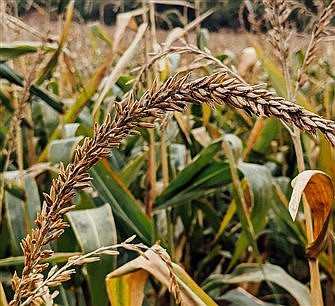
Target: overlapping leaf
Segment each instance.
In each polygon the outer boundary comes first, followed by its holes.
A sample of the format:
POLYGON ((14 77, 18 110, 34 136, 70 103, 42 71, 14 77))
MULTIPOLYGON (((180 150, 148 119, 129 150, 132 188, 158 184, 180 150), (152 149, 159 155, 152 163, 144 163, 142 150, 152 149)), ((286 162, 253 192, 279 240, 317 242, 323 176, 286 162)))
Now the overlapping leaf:
MULTIPOLYGON (((109 205, 106 204, 100 207, 75 211, 73 211, 67 214, 71 227, 74 232, 81 249, 85 254, 101 247, 116 244, 117 240, 117 236, 112 211, 109 205)), ((93 305, 108 305, 106 291, 101 289, 105 277, 110 270, 114 268, 115 260, 112 256, 102 256, 98 262, 88 264, 85 269, 93 305)))
MULTIPOLYGON (((109 274, 106 279, 107 285, 108 287, 121 280, 117 280, 127 275, 131 274, 140 269, 147 271, 168 288, 173 288, 174 292, 177 290, 180 291, 181 299, 185 305, 194 306, 212 306, 217 305, 192 279, 178 264, 171 263, 170 269, 165 258, 169 258, 168 254, 166 253, 164 249, 157 245, 155 245, 144 253, 144 256, 140 256, 133 260, 125 264, 109 274), (176 284, 172 282, 171 271, 175 276, 178 287, 176 289, 176 284)), ((121 304, 121 301, 125 300, 128 294, 127 292, 120 291, 114 297, 117 301, 116 305, 133 306, 142 305, 140 300, 132 304, 121 304), (127 295, 124 298, 123 294, 127 295)))

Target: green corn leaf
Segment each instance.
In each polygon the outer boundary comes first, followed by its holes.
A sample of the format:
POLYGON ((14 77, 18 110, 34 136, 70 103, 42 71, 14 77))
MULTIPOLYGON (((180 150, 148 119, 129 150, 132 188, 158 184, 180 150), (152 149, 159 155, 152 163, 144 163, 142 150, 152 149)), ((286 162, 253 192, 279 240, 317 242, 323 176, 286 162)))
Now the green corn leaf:
POLYGON ((130 162, 125 165, 121 170, 119 173, 120 177, 127 187, 129 187, 134 180, 136 179, 136 175, 141 169, 145 163, 147 159, 147 153, 146 151, 137 155, 137 156, 130 160, 130 162))
POLYGON ((14 182, 13 181, 5 180, 4 185, 4 189, 12 195, 24 201, 25 199, 26 201, 26 196, 24 188, 23 188, 14 182))
MULTIPOLYGON (((161 197, 157 197, 155 209, 160 209, 185 204, 185 202, 190 200, 197 199, 201 198, 214 191, 216 187, 221 187, 228 184, 232 182, 230 169, 228 164, 224 162, 216 162, 202 169, 202 172, 190 179, 190 180, 185 187, 174 194, 169 198, 164 198, 164 202, 161 197)), ((176 179, 179 177, 177 175, 176 179)))
MULTIPOLYGON (((240 163, 238 166, 240 170, 244 175, 249 187, 250 201, 249 206, 250 204, 249 210, 251 211, 250 216, 254 231, 256 235, 263 229, 267 221, 267 213, 272 201, 274 200, 274 195, 272 185, 272 177, 269 170, 265 166, 248 163, 240 163)), ((237 261, 250 242, 246 232, 242 232, 238 240, 228 269, 234 266, 237 261)))
MULTIPOLYGON (((60 113, 64 113, 64 110, 63 103, 52 96, 51 94, 37 86, 33 84, 29 89, 29 92, 34 95, 40 98, 44 101, 51 107, 60 113)), ((0 78, 3 78, 19 86, 23 87, 23 81, 24 79, 22 75, 15 71, 7 65, 4 63, 0 63, 0 78)))
POLYGON ((56 140, 52 141, 50 147, 48 160, 53 163, 56 163, 61 161, 65 163, 67 163, 71 162, 74 152, 76 147, 83 138, 83 136, 79 136, 77 137, 72 137, 65 139, 56 140))
POLYGON ((205 283, 204 288, 207 292, 226 284, 237 284, 247 282, 257 282, 268 281, 276 284, 284 289, 291 294, 299 305, 303 306, 307 305, 311 305, 311 296, 308 287, 297 281, 279 266, 267 263, 260 267, 256 264, 250 263, 242 264, 236 267, 232 274, 224 274, 210 276, 205 283))
POLYGON ((6 108, 8 110, 11 112, 14 112, 15 109, 14 108, 11 102, 11 101, 4 92, 0 89, 0 100, 2 103, 6 108))
POLYGON ((0 45, 0 61, 7 61, 14 58, 31 53, 35 53, 41 49, 48 52, 56 50, 57 46, 56 44, 52 43, 46 43, 35 41, 17 41, 13 42, 2 42, 0 45))
POLYGON ((92 183, 101 198, 110 204, 114 214, 120 222, 122 222, 129 231, 128 236, 135 234, 145 243, 150 244, 153 239, 153 226, 152 222, 143 212, 139 204, 123 182, 120 177, 110 166, 107 161, 98 162, 98 164, 88 171, 93 179, 92 183))
POLYGON ((266 153, 272 141, 275 137, 277 137, 279 129, 281 124, 278 120, 272 119, 267 119, 264 127, 262 132, 255 143, 252 149, 254 151, 259 153, 264 154, 266 153))
POLYGON ((108 44, 110 46, 112 46, 112 40, 109 36, 105 29, 102 26, 102 25, 97 22, 91 25, 90 24, 90 29, 92 38, 92 42, 94 46, 94 49, 96 49, 97 45, 97 40, 98 38, 102 40, 108 44))
MULTIPOLYGON (((96 208, 73 211, 67 214, 67 217, 81 249, 85 254, 101 247, 116 244, 117 242, 116 230, 112 211, 109 205, 105 204, 103 206, 96 208)), ((100 261, 88 264, 84 267, 87 280, 93 305, 108 305, 108 301, 106 291, 103 287, 104 280, 107 274, 115 265, 115 258, 108 256, 100 256, 100 261)))
POLYGON ((230 290, 220 297, 220 301, 222 301, 226 303, 229 303, 229 306, 238 306, 242 305, 255 306, 282 306, 282 305, 270 303, 265 302, 259 299, 252 295, 241 287, 238 287, 238 288, 230 290))
POLYGON ((120 87, 123 92, 127 92, 131 90, 133 86, 133 84, 131 82, 133 79, 134 78, 128 75, 121 75, 116 82, 116 85, 120 87))
POLYGON ((25 201, 23 201, 19 198, 15 196, 7 191, 5 193, 5 215, 7 219, 7 223, 8 227, 10 243, 13 255, 18 255, 22 253, 20 245, 21 239, 25 237, 26 235, 34 225, 34 221, 40 209, 40 200, 37 185, 34 178, 30 174, 25 174, 23 178, 25 194, 25 201))
POLYGON ((184 189, 186 189, 190 182, 197 174, 201 172, 204 167, 212 162, 215 154, 220 150, 221 146, 221 140, 219 139, 214 142, 209 146, 203 149, 198 155, 194 157, 193 161, 189 164, 181 171, 180 171, 176 177, 156 200, 157 207, 160 207, 165 202, 170 199, 184 189))

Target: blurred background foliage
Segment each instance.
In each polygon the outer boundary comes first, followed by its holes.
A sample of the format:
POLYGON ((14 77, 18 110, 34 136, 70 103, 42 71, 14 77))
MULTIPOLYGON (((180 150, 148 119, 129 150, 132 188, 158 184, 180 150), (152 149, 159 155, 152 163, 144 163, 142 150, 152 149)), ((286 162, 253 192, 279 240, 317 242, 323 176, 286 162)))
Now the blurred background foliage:
MULTIPOLYGON (((86 21, 99 20, 108 25, 114 24, 118 13, 126 12, 141 7, 142 0, 98 0, 94 1, 88 0, 75 0, 75 7, 79 14, 77 18, 81 17, 86 21)), ((204 27, 212 31, 217 31, 223 27, 228 28, 237 29, 240 27, 238 14, 243 0, 208 0, 204 1, 198 1, 202 12, 215 7, 215 12, 202 23, 204 27)), ((158 17, 157 22, 159 26, 165 29, 182 25, 183 21, 182 17, 185 11, 187 12, 188 20, 195 19, 195 11, 191 8, 195 5, 194 1, 187 1, 189 6, 176 6, 174 3, 169 5, 168 1, 157 1, 156 10, 159 17, 159 14, 162 18, 158 17)), ((20 16, 27 14, 38 7, 47 9, 50 14, 55 17, 64 12, 70 0, 30 0, 32 1, 20 0, 15 1, 7 0, 13 12, 20 16)), ((251 0, 252 5, 256 7, 256 12, 260 19, 265 12, 259 0, 251 0)), ((309 10, 314 13, 318 10, 313 0, 304 0, 302 4, 309 10)), ((298 14, 293 14, 291 18, 299 24, 304 22, 305 16, 298 14)), ((246 19, 246 11, 244 14, 246 19)))

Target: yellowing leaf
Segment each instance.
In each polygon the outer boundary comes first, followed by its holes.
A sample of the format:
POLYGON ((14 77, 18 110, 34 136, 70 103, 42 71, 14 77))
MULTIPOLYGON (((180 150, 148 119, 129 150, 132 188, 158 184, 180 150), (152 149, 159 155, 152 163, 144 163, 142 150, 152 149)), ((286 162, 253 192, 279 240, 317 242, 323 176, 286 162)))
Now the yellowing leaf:
POLYGON ((333 150, 331 145, 326 138, 322 133, 319 133, 320 141, 320 154, 318 162, 318 168, 319 168, 324 171, 331 176, 333 181, 335 180, 335 150, 333 150))
POLYGON ((264 117, 260 117, 259 119, 258 117, 250 133, 245 149, 243 153, 244 158, 247 156, 252 149, 254 145, 261 135, 263 131, 266 121, 267 118, 264 117))
POLYGON ((201 104, 203 116, 203 125, 207 127, 209 123, 210 118, 212 111, 212 109, 206 104, 201 104))
POLYGON ((174 112, 174 116, 181 131, 189 144, 192 142, 190 138, 190 137, 187 125, 184 119, 183 118, 183 114, 176 112, 174 112))
POLYGON ((5 294, 1 281, 0 282, 0 306, 8 306, 8 305, 5 294))
POLYGON ((60 38, 58 47, 57 49, 52 55, 45 66, 38 72, 37 81, 36 79, 36 84, 42 84, 43 81, 51 76, 52 73, 55 69, 58 63, 58 59, 60 55, 62 52, 64 45, 69 33, 71 25, 74 9, 74 2, 76 1, 71 1, 68 5, 67 7, 66 16, 64 24, 62 33, 60 38))
POLYGON ((164 81, 168 79, 170 75, 170 67, 169 60, 167 58, 163 58, 158 61, 159 74, 160 76, 160 81, 164 82, 164 81))
POLYGON ((217 241, 223 233, 226 228, 233 217, 236 211, 236 204, 235 200, 232 200, 229 205, 227 210, 220 224, 220 227, 216 235, 215 236, 214 240, 217 241))
MULTIPOLYGON (((115 281, 121 281, 120 278, 133 275, 134 271, 138 271, 140 269, 148 272, 164 285, 169 288, 174 292, 179 291, 183 304, 190 306, 213 306, 217 305, 193 280, 180 266, 171 262, 168 266, 169 257, 165 250, 159 246, 157 244, 146 251, 143 256, 140 256, 133 260, 125 264, 107 275, 106 280, 107 284, 111 284, 109 280, 116 279, 115 281), (175 278, 176 283, 172 283, 171 273, 173 273, 175 278), (179 289, 176 284, 177 282, 179 289)), ((118 305, 142 305, 140 304, 128 304, 115 304, 118 305)), ((125 289, 125 294, 128 295, 130 294, 125 289)))
POLYGON ((106 278, 106 287, 108 295, 109 300, 112 306, 120 306, 118 305, 127 306, 141 306, 143 302, 144 294, 144 287, 149 274, 146 270, 139 270, 138 271, 132 272, 116 278, 106 278))
POLYGON ((295 219, 298 209, 299 203, 303 193, 305 196, 311 210, 313 221, 313 227, 314 241, 307 247, 307 254, 313 257, 317 257, 323 249, 324 243, 327 237, 329 218, 334 197, 334 186, 330 177, 322 171, 316 170, 306 170, 298 175, 292 182, 293 190, 289 205, 289 210, 292 218, 295 219))

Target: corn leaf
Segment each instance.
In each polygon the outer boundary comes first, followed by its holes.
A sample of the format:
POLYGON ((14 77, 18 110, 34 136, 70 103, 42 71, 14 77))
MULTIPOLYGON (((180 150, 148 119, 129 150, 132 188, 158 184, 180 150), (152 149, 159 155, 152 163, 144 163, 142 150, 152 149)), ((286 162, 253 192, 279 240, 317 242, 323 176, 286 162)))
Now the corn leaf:
POLYGON ((320 154, 319 163, 318 165, 320 170, 324 171, 325 172, 332 177, 332 180, 335 181, 335 151, 322 133, 320 133, 320 154))
MULTIPOLYGON (((51 107, 60 113, 64 113, 64 110, 63 103, 55 98, 48 92, 33 84, 29 89, 29 92, 40 98, 44 101, 51 107)), ((0 63, 0 78, 3 78, 21 87, 23 87, 23 81, 24 79, 22 75, 15 71, 7 65, 4 63, 0 63)))
MULTIPOLYGON (((172 282, 169 269, 165 259, 170 257, 169 256, 164 249, 157 245, 156 245, 145 252, 145 256, 140 256, 133 260, 125 264, 107 275, 106 282, 114 278, 119 278, 140 269, 144 270, 148 272, 165 286, 171 289, 171 286, 176 287, 172 282)), ((195 306, 212 306, 217 305, 192 279, 181 267, 171 262, 171 267, 176 277, 182 299, 184 305, 195 306)), ((141 304, 133 304, 137 306, 141 304)), ((129 303, 124 305, 130 305, 129 303)))
POLYGON ((35 41, 16 41, 14 42, 2 42, 0 45, 0 61, 7 61, 14 58, 31 53, 34 53, 41 49, 48 52, 56 50, 57 46, 56 44, 46 43, 35 41))
POLYGON ((72 158, 73 155, 76 147, 83 138, 83 136, 79 136, 75 137, 72 137, 65 139, 56 140, 52 141, 50 146, 48 160, 53 163, 56 163, 61 161, 65 163, 65 164, 71 162, 72 158))
POLYGON ((144 151, 129 161, 129 163, 124 166, 119 173, 120 177, 127 187, 129 187, 134 180, 136 179, 136 175, 141 169, 145 163, 147 158, 147 153, 148 152, 144 151))
POLYGON ((168 186, 156 200, 157 207, 163 206, 163 203, 170 199, 184 189, 186 189, 190 182, 197 174, 201 173, 202 169, 208 165, 212 162, 215 154, 220 150, 221 146, 221 140, 219 139, 214 142, 209 146, 203 149, 198 155, 194 157, 193 161, 189 164, 181 171, 180 171, 176 177, 168 186))
POLYGON ((257 298, 251 294, 247 291, 240 287, 238 287, 238 288, 230 290, 227 292, 222 296, 219 298, 224 302, 229 303, 229 306, 238 306, 242 305, 255 306, 279 306, 278 304, 268 303, 261 300, 257 298))
POLYGON ((145 270, 138 270, 121 276, 119 277, 106 279, 106 286, 109 299, 110 303, 114 306, 142 306, 144 297, 144 287, 146 283, 149 273, 145 270))
POLYGON ((14 182, 9 180, 5 180, 4 183, 4 189, 14 196, 22 200, 25 200, 26 198, 26 196, 24 188, 23 188, 14 182))
POLYGON ((210 165, 202 169, 201 173, 194 177, 187 183, 187 187, 186 188, 177 192, 169 199, 161 200, 161 197, 158 197, 156 201, 156 209, 160 209, 185 204, 188 200, 198 199, 214 191, 215 188, 224 186, 232 182, 231 177, 230 169, 228 164, 224 162, 218 162, 210 165))
MULTIPOLYGON (((30 230, 33 227, 36 216, 40 209, 40 200, 37 185, 33 176, 26 173, 23 177, 23 187, 25 191, 25 199, 24 201, 10 193, 6 191, 5 194, 5 215, 7 219, 7 225, 8 227, 10 244, 12 249, 12 254, 17 255, 22 253, 20 245, 21 240, 30 230)), ((8 176, 11 172, 7 172, 8 176)))
MULTIPOLYGON (((263 229, 267 221, 267 212, 270 206, 274 196, 272 188, 272 177, 269 171, 265 166, 248 163, 241 163, 237 166, 243 174, 249 187, 247 193, 245 193, 246 201, 250 212, 250 216, 254 231, 256 235, 263 229)), ((228 269, 232 268, 243 252, 251 242, 246 232, 244 230, 239 237, 228 269)))
POLYGON ((2 284, 1 279, 0 282, 0 306, 8 306, 8 304, 4 290, 2 284))
POLYGON ((91 25, 90 28, 92 35, 95 39, 98 38, 99 38, 104 41, 110 46, 112 46, 112 41, 105 29, 99 23, 95 23, 91 25))
POLYGON ((278 134, 280 126, 281 123, 277 120, 273 119, 267 119, 264 125, 258 133, 260 134, 253 146, 252 149, 253 151, 264 154, 266 153, 272 141, 278 134))
POLYGON ((256 282, 269 281, 274 283, 286 290, 286 291, 292 295, 299 305, 303 306, 307 305, 311 305, 311 296, 308 287, 299 282, 292 277, 279 266, 270 264, 264 264, 260 269, 259 265, 249 263, 247 264, 242 264, 236 267, 232 274, 218 275, 209 276, 203 288, 207 291, 210 291, 218 287, 222 287, 223 284, 238 284, 246 282, 256 282))
MULTIPOLYGON (((82 255, 82 253, 76 252, 56 252, 50 257, 44 260, 44 262, 48 262, 57 264, 58 263, 63 263, 67 262, 69 257, 74 256, 78 256, 82 255)), ((20 265, 24 264, 24 260, 25 260, 24 256, 12 256, 14 257, 9 257, 0 259, 0 267, 3 267, 20 265)))
POLYGON ((112 208, 114 214, 125 226, 129 231, 129 236, 135 234, 145 243, 150 244, 153 238, 153 226, 152 222, 143 212, 139 204, 123 182, 120 177, 110 166, 106 160, 95 165, 89 172, 93 179, 92 183, 101 198, 105 201, 109 203, 112 208))
MULTIPOLYGON (((67 217, 81 249, 85 253, 87 253, 103 246, 112 245, 117 243, 117 236, 112 211, 109 205, 105 204, 103 206, 96 208, 73 211, 67 214, 67 217)), ((105 290, 101 290, 101 287, 107 274, 115 266, 115 259, 110 256, 101 256, 99 262, 91 263, 84 267, 93 305, 108 305, 108 298, 105 290)))
POLYGON ((124 36, 126 28, 129 27, 136 31, 137 29, 137 24, 135 20, 135 17, 146 13, 148 9, 145 7, 141 7, 143 8, 136 9, 128 12, 122 13, 117 15, 116 24, 116 28, 114 32, 113 39, 113 53, 115 53, 119 47, 122 39, 124 36))

